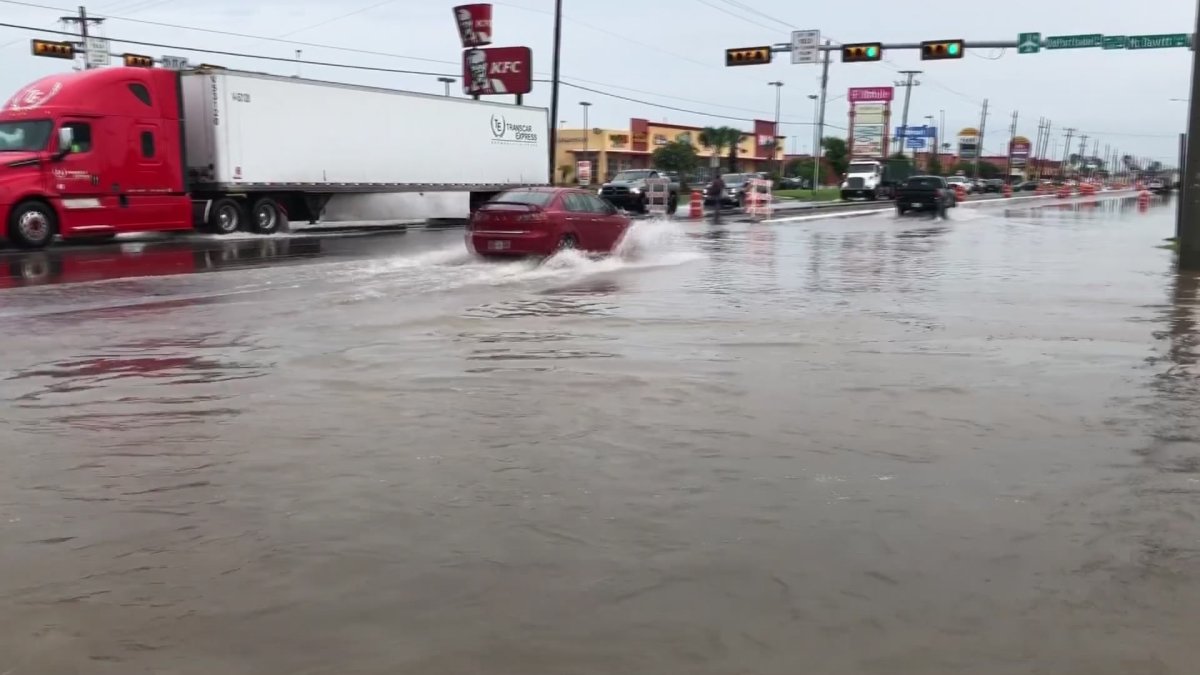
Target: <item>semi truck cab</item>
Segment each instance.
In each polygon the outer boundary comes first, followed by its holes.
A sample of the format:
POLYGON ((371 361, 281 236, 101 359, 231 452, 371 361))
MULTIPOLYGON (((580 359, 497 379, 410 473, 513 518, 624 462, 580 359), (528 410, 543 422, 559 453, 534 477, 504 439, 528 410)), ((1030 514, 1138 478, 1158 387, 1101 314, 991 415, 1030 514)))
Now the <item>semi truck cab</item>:
POLYGON ((175 71, 140 68, 110 68, 49 76, 21 89, 0 109, 0 233, 0 238, 20 247, 37 248, 44 246, 57 234, 65 238, 107 238, 125 231, 191 229, 193 207, 186 191, 179 77, 175 71))

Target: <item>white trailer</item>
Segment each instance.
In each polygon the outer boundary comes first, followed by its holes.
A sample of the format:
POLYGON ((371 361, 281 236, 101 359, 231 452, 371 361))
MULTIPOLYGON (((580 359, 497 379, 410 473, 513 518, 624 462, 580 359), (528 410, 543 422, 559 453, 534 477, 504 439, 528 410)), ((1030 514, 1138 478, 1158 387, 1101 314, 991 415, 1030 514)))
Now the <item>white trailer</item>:
POLYGON ((213 205, 236 195, 269 194, 287 207, 292 217, 317 218, 333 194, 450 191, 471 193, 472 208, 504 188, 550 184, 548 137, 550 126, 546 109, 272 75, 208 68, 180 73, 187 182, 204 222, 210 222, 213 205))

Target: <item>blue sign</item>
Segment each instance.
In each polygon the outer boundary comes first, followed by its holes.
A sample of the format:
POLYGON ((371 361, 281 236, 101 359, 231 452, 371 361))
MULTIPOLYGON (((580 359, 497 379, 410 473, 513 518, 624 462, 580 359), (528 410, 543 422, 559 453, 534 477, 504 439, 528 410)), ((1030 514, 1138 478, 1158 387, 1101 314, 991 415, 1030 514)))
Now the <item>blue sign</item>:
POLYGON ((921 126, 896 127, 895 136, 902 138, 936 138, 937 134, 937 128, 930 126, 925 125, 921 126))
POLYGON ((906 138, 907 144, 908 149, 925 149, 926 145, 926 141, 925 138, 911 137, 906 138))

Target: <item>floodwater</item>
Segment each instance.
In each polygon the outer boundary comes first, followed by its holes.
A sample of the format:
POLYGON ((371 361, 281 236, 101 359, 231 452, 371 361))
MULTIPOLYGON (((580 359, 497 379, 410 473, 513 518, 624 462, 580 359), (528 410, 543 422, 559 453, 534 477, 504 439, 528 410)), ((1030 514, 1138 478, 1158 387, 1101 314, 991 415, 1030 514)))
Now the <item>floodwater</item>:
POLYGON ((614 673, 1191 675, 1200 669, 1200 406, 1196 276, 1177 276, 1161 240, 1172 233, 1173 206, 1112 200, 1071 206, 955 209, 945 222, 887 215, 775 224, 639 224, 630 245, 615 259, 486 264, 469 259, 458 232, 422 232, 321 242, 314 253, 195 274, 162 272, 103 281, 24 286, 0 291, 0 449, 0 674, 389 674, 610 675, 614 673))

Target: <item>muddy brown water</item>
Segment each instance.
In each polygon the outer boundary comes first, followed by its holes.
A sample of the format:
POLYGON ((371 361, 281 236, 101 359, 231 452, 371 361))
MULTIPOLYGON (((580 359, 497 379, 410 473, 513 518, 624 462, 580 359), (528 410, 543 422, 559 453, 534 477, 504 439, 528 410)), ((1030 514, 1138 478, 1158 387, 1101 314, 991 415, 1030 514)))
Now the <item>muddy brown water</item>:
POLYGON ((0 448, 0 674, 338 674, 885 673, 1191 674, 1200 670, 1200 456, 1196 352, 1197 278, 1173 274, 1171 252, 1156 247, 1171 233, 1173 207, 1118 201, 1064 208, 958 209, 946 223, 886 216, 773 225, 639 225, 637 250, 618 260, 480 264, 465 257, 456 231, 363 239, 358 249, 289 265, 0 290, 0 448))

